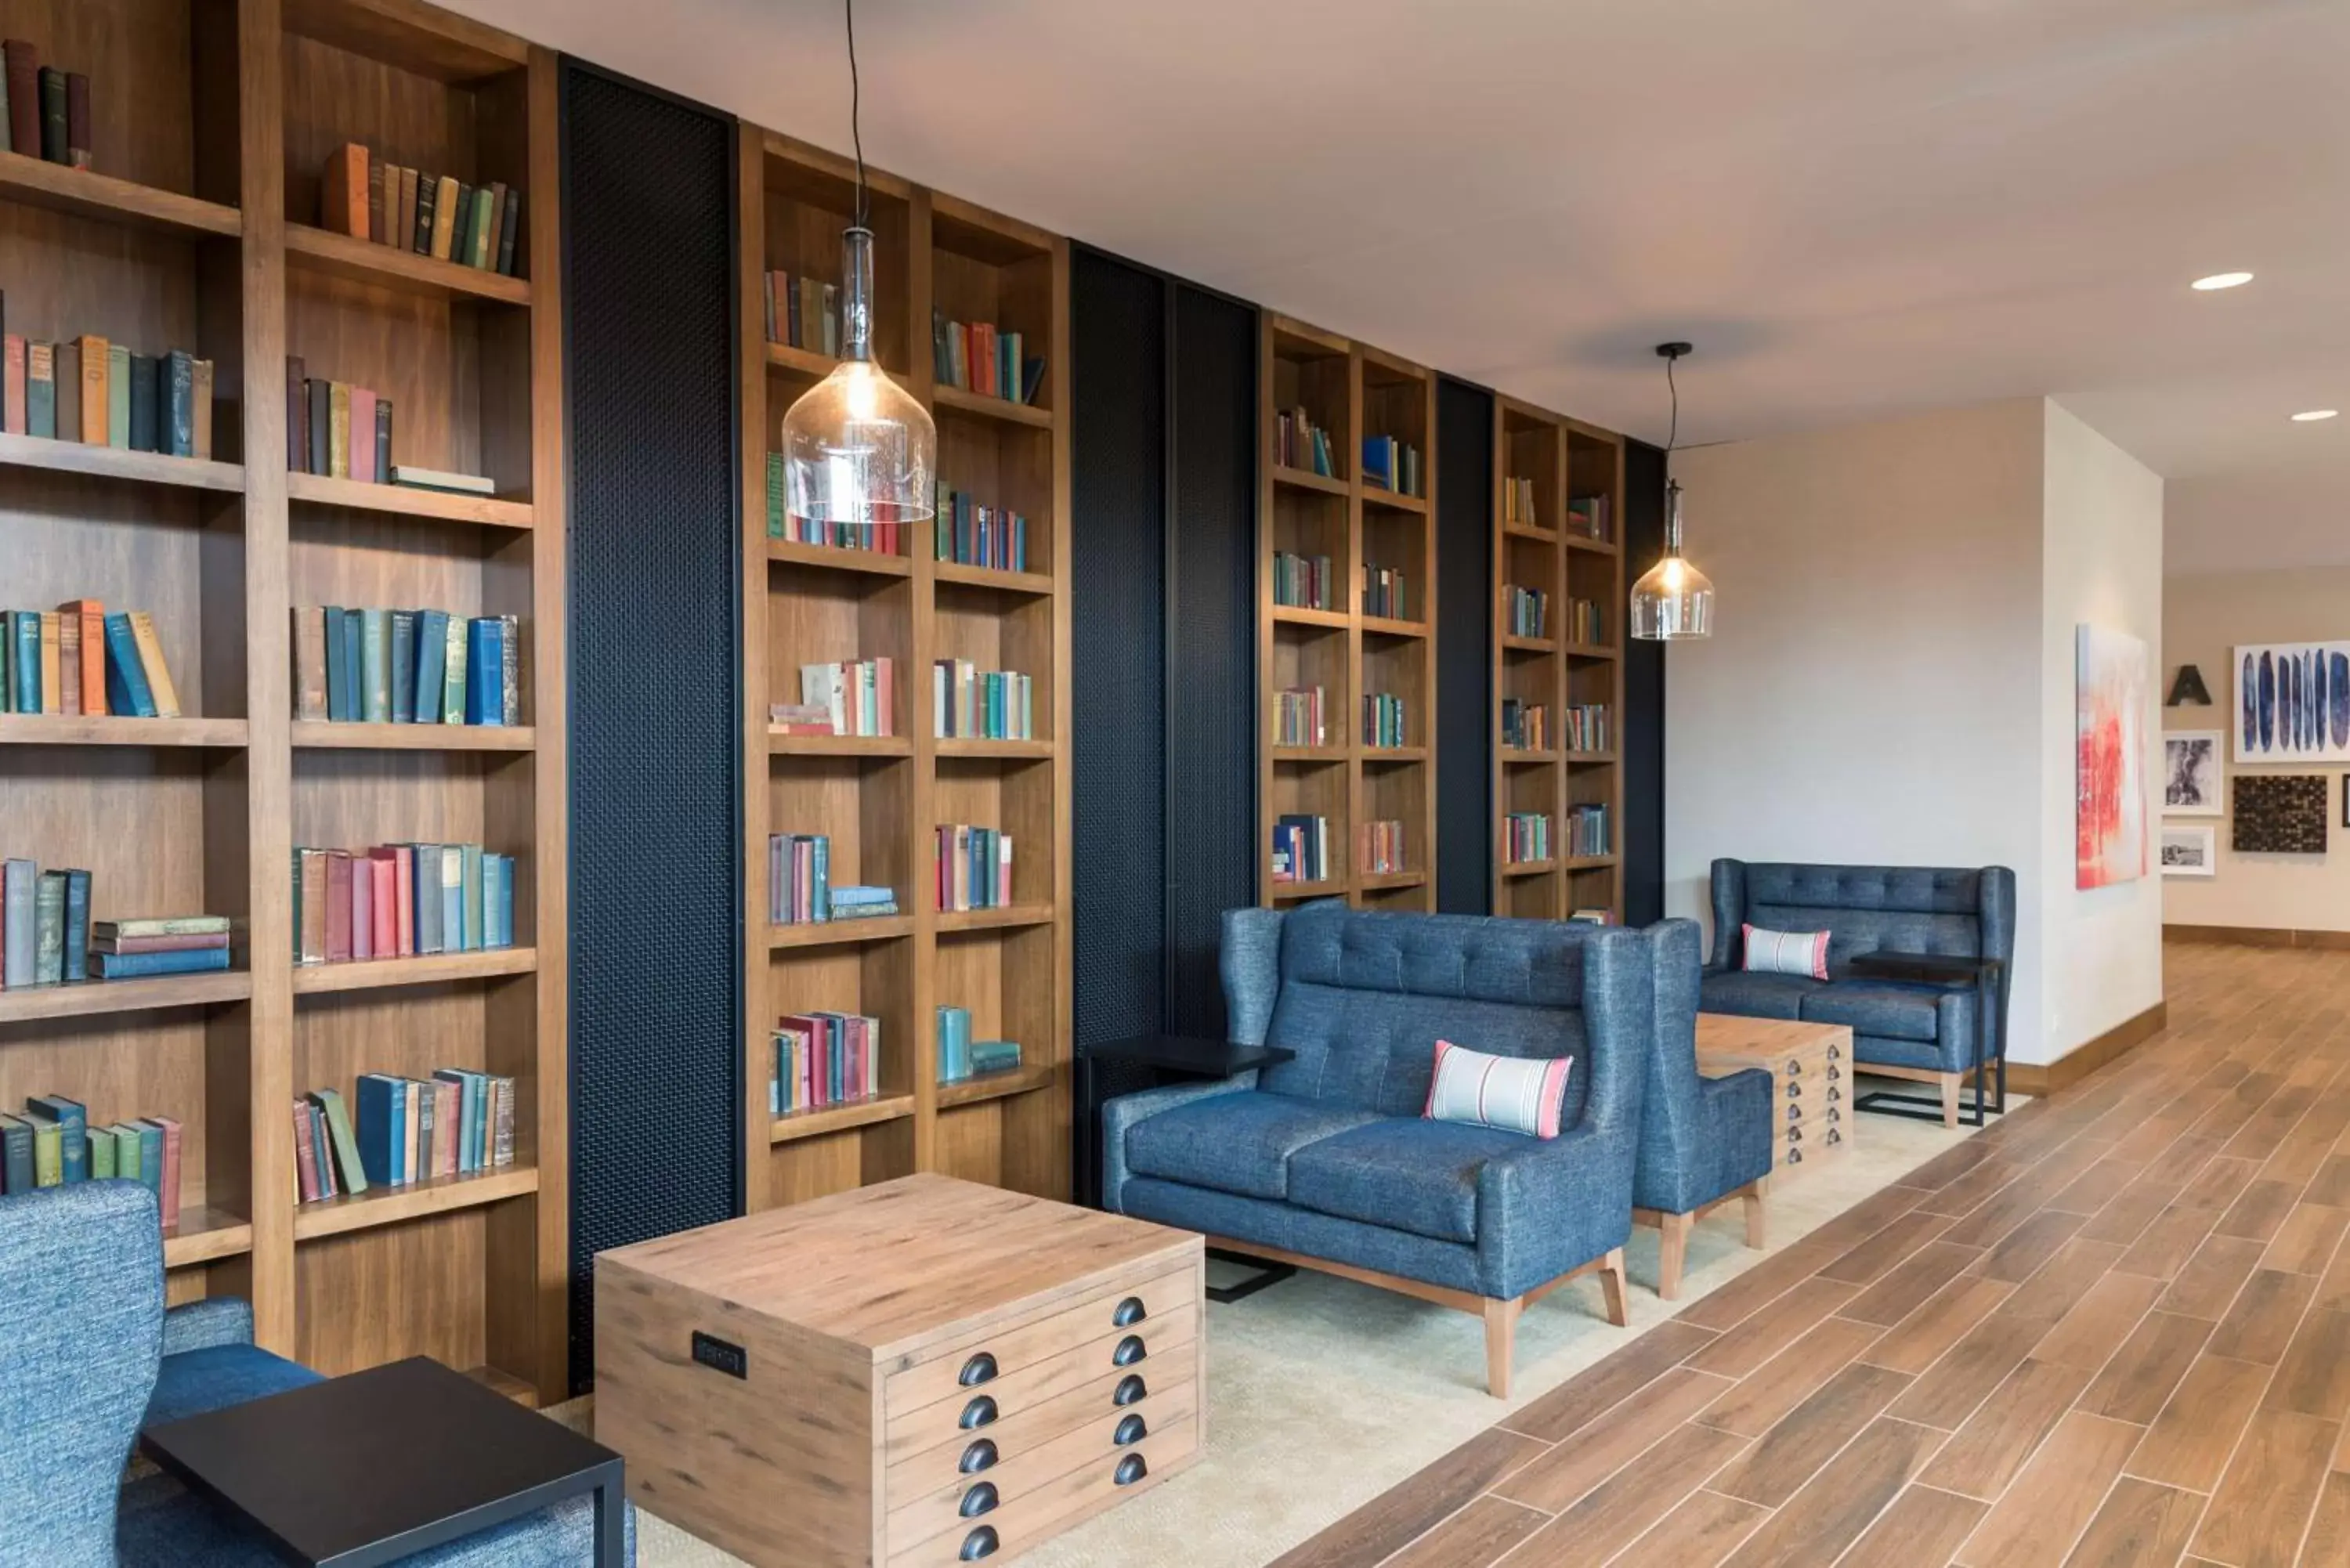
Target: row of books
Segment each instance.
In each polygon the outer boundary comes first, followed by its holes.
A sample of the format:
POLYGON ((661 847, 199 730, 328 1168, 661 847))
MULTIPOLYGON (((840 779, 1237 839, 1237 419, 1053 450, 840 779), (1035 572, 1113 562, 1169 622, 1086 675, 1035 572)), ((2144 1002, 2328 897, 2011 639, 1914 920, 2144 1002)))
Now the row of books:
POLYGON ((1605 805, 1582 804, 1570 806, 1567 813, 1566 853, 1578 857, 1605 856, 1610 853, 1610 809, 1605 805))
POLYGON ((1029 569, 1027 518, 1006 508, 979 504, 970 493, 955 491, 942 479, 939 483, 933 520, 933 543, 936 560, 1022 572, 1029 569))
POLYGON ((1285 689, 1274 693, 1273 744, 1286 747, 1317 747, 1325 744, 1325 691, 1322 687, 1285 689))
POLYGON ((1362 480, 1365 487, 1382 490, 1417 498, 1424 493, 1420 454, 1417 448, 1388 436, 1367 436, 1362 441, 1362 480))
POLYGON ((5 71, 0 77, 0 146, 22 155, 78 169, 90 169, 93 156, 91 83, 86 73, 63 71, 39 63, 38 48, 30 41, 11 38, 0 47, 0 55, 5 55, 5 71))
POLYGON ((894 890, 887 886, 850 885, 834 886, 830 879, 830 839, 826 835, 773 834, 769 842, 769 919, 771 924, 800 924, 895 916, 900 912, 894 890))
POLYGON ((1367 564, 1364 569, 1362 612, 1367 616, 1394 619, 1410 618, 1406 587, 1406 574, 1402 568, 1367 564))
POLYGON ((1566 630, 1568 641, 1579 645, 1604 645, 1607 639, 1605 607, 1596 600, 1571 597, 1566 630))
POLYGON ((1610 707, 1606 704, 1568 704, 1564 712, 1565 746, 1571 752, 1606 752, 1613 747, 1610 707))
POLYGON ((893 659, 882 656, 868 659, 803 664, 800 668, 800 701, 797 704, 779 705, 771 710, 771 722, 786 735, 888 736, 895 734, 894 717, 897 708, 893 659))
POLYGON ((826 1012, 782 1017, 773 1033, 774 1054, 769 1088, 769 1114, 775 1116, 870 1098, 879 1094, 881 1022, 878 1017, 826 1012))
POLYGON ((23 1115, 0 1114, 0 1190, 9 1195, 95 1179, 122 1179, 140 1182, 156 1195, 164 1235, 178 1233, 181 1210, 182 1123, 160 1115, 94 1126, 84 1104, 59 1095, 41 1095, 27 1098, 23 1115))
POLYGON ((1400 748, 1409 743, 1407 735, 1407 711, 1404 699, 1391 693, 1367 693, 1363 700, 1363 743, 1374 749, 1400 748))
POLYGON ((1013 904, 1014 837, 996 829, 963 825, 941 825, 934 830, 933 868, 937 910, 959 912, 1008 907, 1013 904))
POLYGON ((1016 671, 981 671, 968 659, 941 659, 934 661, 932 701, 935 737, 1003 740, 1034 740, 1033 677, 1016 671))
POLYGON ((1360 867, 1365 873, 1375 875, 1400 873, 1409 869, 1407 862, 1405 824, 1399 820, 1383 820, 1364 823, 1358 830, 1360 867))
POLYGON ((942 311, 933 310, 934 379, 941 385, 1024 404, 1033 403, 1046 367, 1044 358, 1025 357, 1023 334, 1003 330, 993 323, 962 323, 949 319, 942 311))
POLYGON ((1305 408, 1279 410, 1275 417, 1275 465, 1282 467, 1301 470, 1326 478, 1338 478, 1328 431, 1314 423, 1305 408))
POLYGON ((511 276, 516 274, 523 202, 522 192, 498 181, 477 186, 458 180, 387 162, 359 143, 347 143, 329 155, 323 172, 320 202, 321 227, 396 249, 511 276))
POLYGON ((1332 559, 1327 556, 1306 556, 1277 550, 1274 557, 1274 594, 1276 606, 1328 611, 1332 607, 1334 574, 1332 559))
POLYGON ((789 510, 786 460, 782 452, 771 452, 766 454, 765 492, 767 532, 770 538, 837 548, 865 550, 896 556, 904 553, 903 525, 898 521, 820 523, 794 514, 789 510))
POLYGON ((1505 477, 1503 491, 1504 525, 1525 527, 1544 527, 1539 517, 1536 501, 1535 480, 1531 477, 1505 477))
POLYGON ((1316 815, 1290 814, 1278 817, 1272 832, 1272 881, 1316 883, 1327 877, 1328 818, 1316 815))
POLYGON ((508 726, 521 722, 519 618, 514 616, 470 618, 442 610, 311 606, 293 609, 296 719, 308 722, 508 726))
POLYGON ((1017 1042, 1000 1040, 972 1041, 970 1010, 962 1006, 941 1004, 936 1009, 937 1074, 940 1084, 951 1084, 1017 1070, 1022 1062, 1021 1048, 1017 1042))
POLYGON ((514 945, 515 857, 488 852, 476 843, 459 844, 400 844, 358 850, 296 847, 293 867, 296 963, 310 965, 509 948, 514 945))
POLYGON ((293 1101, 297 1201, 308 1202, 357 1194, 373 1186, 399 1187, 433 1179, 473 1175, 514 1162, 515 1082, 512 1077, 458 1068, 442 1068, 424 1080, 377 1073, 362 1075, 355 1081, 356 1118, 338 1090, 328 1086, 293 1101))
POLYGON ((1552 857, 1552 819, 1548 814, 1534 812, 1512 812, 1504 820, 1503 856, 1505 862, 1514 864, 1545 860, 1552 857))
POLYGON ((31 714, 177 718, 182 714, 176 691, 151 614, 143 610, 109 613, 99 599, 76 599, 52 611, 17 610, 0 612, 6 634, 0 638, 0 711, 31 714))
POLYGON ((1505 634, 1517 637, 1540 639, 1546 636, 1548 596, 1544 590, 1525 588, 1515 585, 1505 585, 1503 589, 1503 616, 1505 634))
POLYGON ((1566 524, 1568 531, 1586 538, 1603 542, 1612 539, 1611 497, 1604 493, 1569 499, 1566 524))
POLYGON ((290 472, 382 483, 392 483, 393 401, 371 390, 345 382, 307 376, 307 364, 301 357, 289 355, 286 361, 286 395, 287 465, 290 472))
POLYGON ((764 275, 764 341, 819 352, 837 358, 840 354, 839 286, 804 275, 795 277, 785 269, 771 269, 764 275))
POLYGON ((0 427, 12 433, 163 455, 210 459, 213 447, 214 363, 178 348, 155 357, 134 353, 128 346, 91 333, 59 342, 36 340, 5 330, 5 299, 0 296, 0 427))
POLYGON ((1503 698, 1500 707, 1501 742, 1505 748, 1530 751, 1548 751, 1551 746, 1547 704, 1528 703, 1513 698, 1503 698))
POLYGON ((83 868, 41 869, 34 860, 12 857, 0 866, 0 990, 225 970, 231 962, 229 917, 207 915, 91 920, 92 873, 83 868))

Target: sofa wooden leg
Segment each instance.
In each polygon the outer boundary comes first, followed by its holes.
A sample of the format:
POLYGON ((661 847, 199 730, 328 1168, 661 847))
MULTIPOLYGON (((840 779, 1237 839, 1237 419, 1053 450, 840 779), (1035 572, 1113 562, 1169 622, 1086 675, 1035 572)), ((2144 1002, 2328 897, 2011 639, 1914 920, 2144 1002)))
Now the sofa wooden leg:
POLYGON ((1686 1261, 1687 1246, 1693 1218, 1690 1213, 1666 1213, 1661 1216, 1658 1292, 1660 1298, 1669 1301, 1678 1299, 1686 1261))
POLYGON ((1958 1126, 1963 1075, 1951 1073, 1940 1074, 1940 1084, 1944 1123, 1946 1127, 1954 1128, 1958 1126))
POLYGON ((1601 1262, 1599 1271, 1607 1320, 1613 1326, 1627 1327, 1629 1322, 1627 1289, 1621 1248, 1609 1251, 1601 1262))
POLYGON ((1766 1210, 1767 1178, 1754 1183, 1743 1195, 1742 1199, 1746 1245, 1752 1250, 1764 1250, 1767 1246, 1767 1215, 1766 1210))
POLYGON ((1523 1307, 1523 1298, 1485 1299, 1483 1310, 1489 1395, 1498 1398, 1507 1398, 1510 1392, 1515 1327, 1523 1307))

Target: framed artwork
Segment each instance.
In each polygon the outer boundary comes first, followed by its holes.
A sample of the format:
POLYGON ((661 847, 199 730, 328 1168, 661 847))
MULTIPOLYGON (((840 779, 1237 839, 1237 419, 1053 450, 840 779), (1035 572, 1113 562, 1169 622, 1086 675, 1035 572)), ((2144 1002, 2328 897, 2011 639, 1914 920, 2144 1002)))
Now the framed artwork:
POLYGON ((2165 826, 2160 836, 2160 871, 2165 877, 2210 877, 2216 875, 2216 827, 2211 826, 2165 826))
POLYGON ((2350 762, 2350 641, 2241 646, 2233 649, 2234 715, 2234 759, 2239 762, 2350 762))
POLYGON ((2147 645, 2135 637, 2083 624, 2076 628, 2076 888, 2086 889, 2137 880, 2147 873, 2147 826, 2145 729, 2148 687, 2147 645))
POLYGON ((2235 777, 2232 846, 2237 853, 2322 854, 2328 848, 2327 774, 2240 774, 2235 777))
POLYGON ((2225 809, 2220 761, 2223 734, 2216 731, 2169 731, 2165 732, 2164 812, 2175 815, 2222 815, 2225 809))

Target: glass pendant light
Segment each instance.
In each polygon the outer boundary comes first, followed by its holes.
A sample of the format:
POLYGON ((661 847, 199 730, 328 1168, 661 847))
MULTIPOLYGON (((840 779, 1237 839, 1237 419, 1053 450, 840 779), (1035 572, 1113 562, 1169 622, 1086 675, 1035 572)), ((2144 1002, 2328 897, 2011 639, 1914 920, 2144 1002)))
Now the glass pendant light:
POLYGON ((873 362, 871 351, 872 245, 858 119, 859 98, 853 29, 853 0, 846 0, 852 84, 852 133, 858 172, 855 223, 844 232, 841 306, 842 359, 833 370, 793 404, 781 425, 789 509, 794 515, 821 524, 868 528, 877 524, 921 522, 933 516, 936 429, 930 412, 873 362))
MULTIPOLYGON (((1706 638, 1711 636, 1714 592, 1711 581, 1684 557, 1679 483, 1674 479, 1668 483, 1665 554, 1661 559, 1638 580, 1630 595, 1629 634, 1637 639, 1663 640, 1706 638)), ((1689 342, 1659 344, 1656 352, 1666 360, 1668 381, 1672 398, 1671 428, 1667 449, 1668 463, 1678 437, 1678 394, 1673 374, 1676 360, 1692 350, 1689 342)))

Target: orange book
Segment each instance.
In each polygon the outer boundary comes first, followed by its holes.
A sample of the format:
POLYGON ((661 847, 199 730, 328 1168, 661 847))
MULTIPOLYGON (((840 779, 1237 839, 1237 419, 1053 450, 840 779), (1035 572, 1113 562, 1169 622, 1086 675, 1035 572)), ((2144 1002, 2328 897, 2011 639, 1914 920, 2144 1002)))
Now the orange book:
POLYGON ((105 337, 87 333, 78 339, 80 362, 81 389, 79 438, 84 443, 102 446, 109 443, 109 344, 105 337))
POLYGON ((5 337, 5 410, 0 411, 0 425, 8 434, 28 434, 26 394, 27 360, 26 341, 23 335, 11 333, 5 337))
POLYGON ((327 230, 366 238, 369 233, 369 153, 365 146, 348 142, 330 155, 324 172, 321 200, 321 223, 327 230))
POLYGON ((76 616, 79 624, 79 639, 83 653, 80 670, 80 712, 87 717, 109 713, 105 679, 105 650, 107 646, 102 602, 93 599, 77 599, 59 606, 60 616, 76 616))
POLYGON ((55 716, 63 712, 60 655, 60 618, 57 612, 39 612, 39 629, 41 662, 40 681, 40 712, 55 716))

